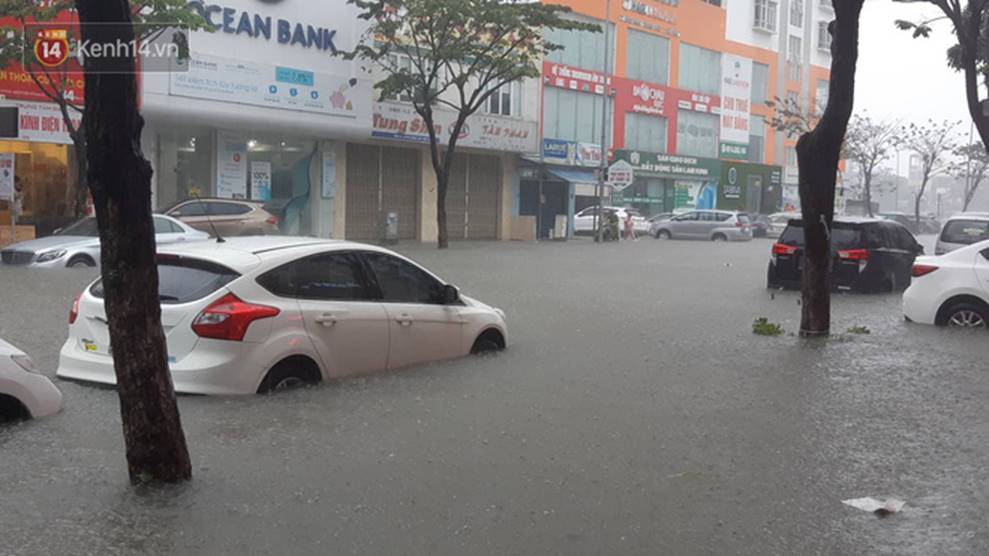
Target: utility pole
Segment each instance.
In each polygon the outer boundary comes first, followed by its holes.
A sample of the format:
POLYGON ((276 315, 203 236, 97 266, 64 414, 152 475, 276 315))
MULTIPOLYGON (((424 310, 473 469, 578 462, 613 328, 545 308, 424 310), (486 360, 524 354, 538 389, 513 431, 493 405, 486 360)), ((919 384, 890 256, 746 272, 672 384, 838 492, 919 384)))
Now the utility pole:
POLYGON ((605 176, 607 170, 608 156, 607 136, 608 132, 608 102, 610 98, 610 10, 611 0, 606 0, 605 8, 604 51, 604 68, 605 80, 603 97, 601 141, 601 161, 599 171, 597 187, 598 209, 595 215, 596 241, 600 243, 603 241, 603 220, 605 176))

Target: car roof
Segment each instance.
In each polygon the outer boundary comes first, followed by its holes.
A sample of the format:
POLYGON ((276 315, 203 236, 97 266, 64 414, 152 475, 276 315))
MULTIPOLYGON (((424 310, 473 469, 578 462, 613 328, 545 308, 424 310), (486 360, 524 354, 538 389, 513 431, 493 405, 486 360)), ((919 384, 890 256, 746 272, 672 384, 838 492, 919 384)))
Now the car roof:
POLYGON ((299 257, 301 252, 352 250, 374 251, 395 254, 389 250, 373 245, 341 240, 294 236, 241 236, 226 238, 222 243, 215 240, 201 241, 169 245, 159 249, 159 255, 175 255, 209 261, 225 266, 241 274, 245 273, 264 263, 276 264, 299 257))
MULTIPOLYGON (((893 221, 882 219, 881 218, 852 216, 835 216, 834 222, 838 223, 858 225, 867 224, 889 225, 902 226, 902 225, 893 221)), ((790 218, 790 221, 802 226, 802 218, 798 217, 790 218)))
POLYGON ((964 212, 953 215, 948 219, 949 221, 954 220, 964 219, 975 220, 989 220, 989 212, 964 212))

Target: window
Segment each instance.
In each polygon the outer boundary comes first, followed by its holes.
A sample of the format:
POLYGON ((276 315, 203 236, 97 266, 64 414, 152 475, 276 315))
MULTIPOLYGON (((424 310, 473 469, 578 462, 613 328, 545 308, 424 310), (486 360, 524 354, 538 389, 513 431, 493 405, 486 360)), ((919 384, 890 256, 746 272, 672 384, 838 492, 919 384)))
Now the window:
POLYGON ((753 28, 775 33, 777 24, 777 9, 778 3, 774 0, 755 0, 755 8, 753 28))
MULTIPOLYGON (((388 54, 389 65, 395 73, 410 72, 412 71, 412 67, 411 58, 407 55, 395 53, 388 54)), ((412 97, 405 92, 401 92, 386 98, 389 100, 404 102, 412 102, 412 97)))
POLYGON ((699 213, 699 220, 706 222, 715 222, 719 221, 719 215, 715 213, 706 211, 699 213))
POLYGON ((520 85, 516 82, 512 82, 503 85, 494 91, 489 98, 484 111, 489 114, 508 116, 517 115, 521 107, 520 96, 520 85))
POLYGON ((829 80, 818 79, 816 83, 815 94, 815 108, 818 114, 822 114, 824 109, 827 105, 829 96, 829 80))
MULTIPOLYGON (((733 215, 730 213, 715 213, 716 215, 716 220, 720 222, 723 222, 728 220, 732 218, 733 215)), ((741 220, 742 215, 739 215, 741 220)))
POLYGON ((797 155, 795 148, 796 147, 790 146, 785 148, 785 165, 789 168, 796 170, 798 166, 797 155))
POLYGON ((720 121, 720 116, 684 110, 680 110, 678 114, 677 135, 677 154, 714 158, 718 157, 718 144, 720 121))
POLYGON ((177 217, 203 216, 205 214, 204 207, 204 203, 198 201, 194 201, 183 205, 175 209, 171 209, 166 213, 172 216, 177 217))
POLYGON ((716 95, 720 94, 721 78, 721 53, 687 44, 682 42, 680 47, 679 80, 679 88, 692 91, 716 95))
POLYGON ((670 41, 666 38, 630 29, 627 34, 627 57, 626 76, 631 79, 639 79, 653 83, 668 85, 669 59, 670 41))
POLYGON ((800 37, 790 35, 788 38, 787 63, 788 79, 792 81, 800 81, 802 73, 801 63, 802 49, 802 41, 800 37))
MULTIPOLYGON (((552 62, 564 64, 583 69, 605 72, 605 52, 615 52, 613 48, 605 48, 605 35, 602 23, 592 20, 585 20, 591 23, 597 23, 602 26, 601 32, 593 32, 586 30, 573 30, 551 29, 545 31, 545 41, 562 46, 562 49, 555 50, 547 54, 547 59, 552 62)), ((610 40, 615 36, 613 24, 608 35, 610 40)), ((609 68, 613 65, 609 63, 609 68)))
POLYGON ((290 262, 260 276, 256 281, 263 287, 278 296, 318 300, 363 300, 371 298, 364 285, 363 278, 356 257, 350 253, 324 253, 290 262))
POLYGON ((688 212, 690 213, 683 214, 674 218, 673 220, 678 222, 689 221, 698 221, 699 217, 698 213, 694 212, 688 212))
MULTIPOLYGON (((544 137, 563 140, 599 144, 601 140, 602 111, 605 105, 603 96, 584 93, 551 87, 547 87, 544 92, 544 137)), ((611 135, 614 131, 610 121, 613 114, 613 99, 607 99, 608 121, 605 128, 609 134, 608 143, 612 144, 611 135)))
POLYGON ((442 304, 443 296, 443 285, 424 271, 411 263, 390 255, 380 253, 364 252, 363 256, 373 272, 381 292, 382 302, 442 304))
POLYGON ((988 249, 981 251, 981 254, 985 259, 989 260, 989 249, 988 249))
POLYGON ((989 221, 969 220, 950 220, 945 226, 941 236, 941 241, 949 243, 963 244, 968 245, 985 239, 989 239, 989 221))
POLYGON ((752 72, 751 103, 754 105, 762 105, 769 97, 769 66, 758 62, 753 62, 752 72))
POLYGON ((176 233, 181 230, 176 230, 174 226, 171 222, 164 218, 158 217, 153 217, 154 231, 155 234, 161 234, 176 233))
POLYGON ((59 231, 56 235, 73 236, 98 237, 99 233, 96 218, 94 217, 88 217, 82 219, 75 223, 59 231))
POLYGON ((765 134, 765 122, 761 117, 753 116, 750 120, 750 130, 748 152, 748 160, 752 162, 763 163, 765 134))
POLYGON ((630 112, 625 114, 625 138, 624 149, 639 150, 649 152, 663 153, 667 152, 668 119, 630 112))
MULTIPOLYGON (((158 283, 159 299, 162 304, 179 304, 192 302, 206 297, 240 276, 238 273, 226 267, 211 262, 195 259, 184 258, 158 263, 158 283)), ((93 296, 102 299, 104 294, 102 278, 91 286, 90 292, 93 296)))
POLYGON ((211 215, 220 216, 229 216, 246 214, 252 210, 248 205, 238 203, 216 202, 208 202, 206 204, 208 213, 211 215))
POLYGON ((802 26, 804 15, 804 6, 803 4, 804 0, 790 0, 789 18, 789 22, 791 26, 799 28, 802 26))
POLYGON ((829 21, 820 21, 818 24, 818 40, 817 44, 819 50, 830 52, 832 38, 828 30, 829 21))

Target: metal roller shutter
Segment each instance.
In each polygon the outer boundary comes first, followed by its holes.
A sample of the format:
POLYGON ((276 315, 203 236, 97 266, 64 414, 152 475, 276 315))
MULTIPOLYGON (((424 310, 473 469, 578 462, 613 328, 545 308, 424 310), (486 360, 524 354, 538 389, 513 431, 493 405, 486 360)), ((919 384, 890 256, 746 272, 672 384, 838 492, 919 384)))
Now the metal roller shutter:
POLYGON ((467 188, 467 166, 468 156, 460 154, 456 154, 451 168, 446 197, 447 224, 448 238, 452 240, 460 240, 467 239, 467 188))
POLYGON ((345 231, 346 239, 367 240, 378 240, 380 235, 380 227, 383 215, 389 212, 397 212, 399 219, 399 239, 417 239, 418 222, 419 156, 416 150, 371 145, 347 144, 346 224, 345 231))
POLYGON ((499 207, 499 195, 501 180, 501 168, 499 158, 495 156, 471 155, 469 159, 467 202, 468 221, 466 238, 471 239, 483 239, 488 240, 497 239, 499 207))

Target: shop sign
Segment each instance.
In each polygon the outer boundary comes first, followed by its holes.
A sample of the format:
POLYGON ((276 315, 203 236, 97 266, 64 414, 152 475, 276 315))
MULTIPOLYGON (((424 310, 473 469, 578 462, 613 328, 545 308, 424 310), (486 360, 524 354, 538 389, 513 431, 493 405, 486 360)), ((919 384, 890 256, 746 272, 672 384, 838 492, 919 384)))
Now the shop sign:
POLYGON ((186 63, 189 71, 176 71, 169 74, 169 95, 298 111, 353 118, 367 115, 371 98, 370 85, 363 80, 262 63, 232 60, 193 52, 186 63))
POLYGON ((187 5, 196 11, 214 31, 237 35, 243 34, 253 38, 269 41, 274 40, 281 44, 298 45, 303 48, 325 51, 335 54, 339 51, 335 42, 337 33, 335 29, 303 24, 282 19, 273 19, 271 16, 230 7, 207 3, 198 0, 194 0, 187 5))
POLYGON ((606 74, 589 70, 580 69, 565 65, 544 61, 543 66, 543 79, 545 85, 593 94, 604 95, 606 86, 612 82, 610 77, 606 74))
POLYGON ((770 174, 770 185, 782 185, 782 169, 778 167, 773 167, 770 174))
POLYGON ((632 166, 628 161, 622 160, 618 160, 608 168, 608 183, 615 191, 621 191, 634 183, 634 170, 632 166))
POLYGON ((727 175, 727 183, 723 186, 724 197, 727 199, 741 199, 741 185, 738 184, 738 171, 737 167, 733 166, 729 168, 727 175))
POLYGON ((217 174, 216 197, 223 198, 246 199, 247 174, 247 146, 245 141, 240 137, 234 134, 219 132, 217 136, 217 151, 216 168, 217 174))
POLYGON ((636 173, 677 177, 696 178, 709 178, 716 179, 720 171, 720 162, 715 159, 647 152, 626 150, 616 150, 613 157, 617 160, 627 160, 632 166, 636 173))
POLYGON ((678 108, 704 113, 721 114, 720 101, 719 97, 698 93, 688 93, 684 91, 680 91, 677 101, 678 108))
POLYGON ((659 3, 672 6, 677 6, 677 0, 665 0, 661 2, 655 2, 647 0, 623 0, 623 9, 638 14, 663 21, 670 24, 676 24, 676 17, 674 13, 658 6, 659 3))
POLYGON ((592 167, 600 167, 602 160, 601 149, 598 144, 588 143, 583 143, 547 138, 543 139, 543 158, 550 162, 562 164, 592 167))
POLYGON ((662 117, 667 115, 669 111, 668 100, 672 97, 668 93, 669 89, 663 86, 640 81, 632 81, 623 79, 616 83, 616 103, 621 114, 631 112, 662 117))
POLYGON ((15 153, 0 153, 0 199, 10 200, 14 200, 15 162, 15 153))
POLYGON ((251 168, 252 199, 259 201, 270 201, 272 196, 271 183, 271 162, 267 161, 251 161, 251 168))
POLYGON ((720 137, 723 142, 741 145, 747 145, 749 141, 751 100, 752 60, 740 56, 724 53, 722 57, 721 80, 721 124, 720 137))
MULTIPOLYGON (((0 102, 0 105, 14 106, 18 107, 18 140, 44 143, 71 144, 72 140, 67 129, 60 109, 56 104, 49 102, 22 102, 4 103, 0 102)), ((70 108, 70 116, 74 124, 78 130, 81 115, 70 108)))
POLYGON ((748 144, 743 144, 720 141, 720 158, 740 160, 748 160, 748 144))
MULTIPOLYGON (((530 153, 537 151, 537 123, 508 119, 485 115, 473 115, 467 119, 460 132, 457 142, 458 146, 511 152, 530 153)), ((389 103, 374 103, 371 136, 375 138, 421 143, 426 143, 430 141, 428 130, 423 120, 411 106, 389 103)), ((456 120, 456 113, 436 110, 434 114, 434 127, 440 143, 447 144, 456 120)))

